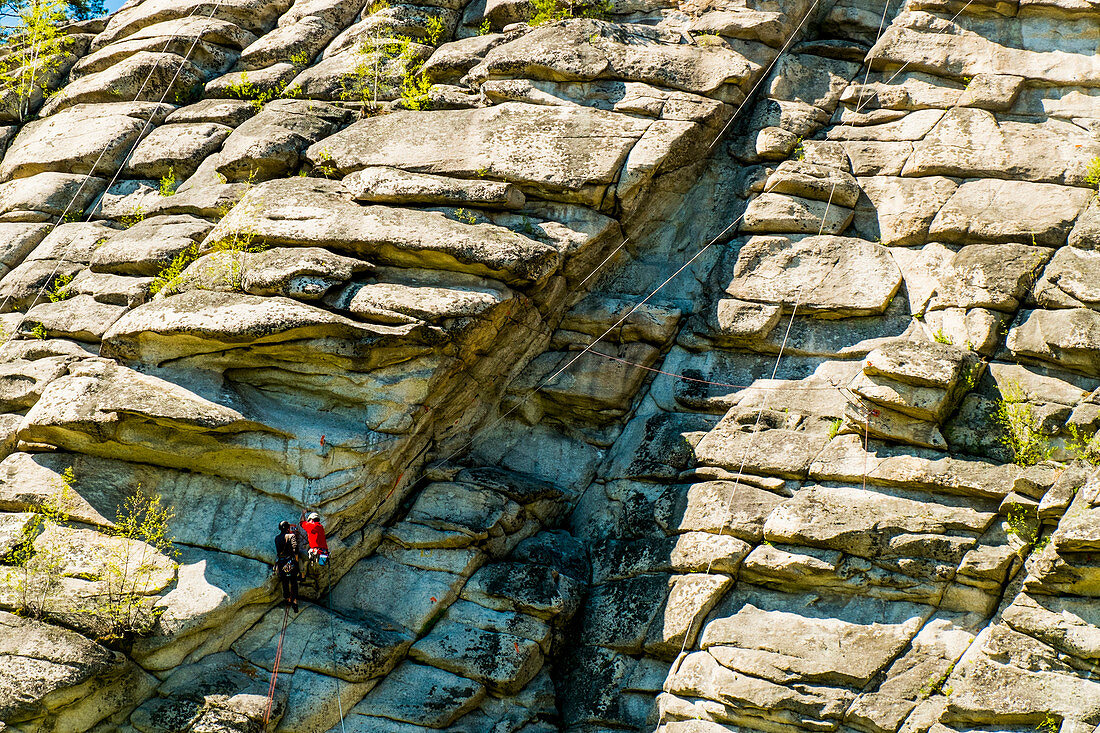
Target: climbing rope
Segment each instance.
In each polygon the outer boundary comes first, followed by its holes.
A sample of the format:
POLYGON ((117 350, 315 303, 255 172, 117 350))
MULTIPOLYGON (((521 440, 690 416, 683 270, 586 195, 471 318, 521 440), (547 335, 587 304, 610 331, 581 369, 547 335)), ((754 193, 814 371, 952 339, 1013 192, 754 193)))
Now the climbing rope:
MULTIPOLYGON (((954 14, 948 22, 947 26, 940 31, 931 35, 940 35, 945 33, 959 16, 971 5, 974 0, 968 0, 961 9, 954 14)), ((912 62, 906 61, 888 78, 884 84, 888 85, 908 67, 912 62)), ((862 110, 865 104, 870 102, 874 95, 868 98, 866 103, 862 102, 858 105, 854 111, 858 113, 862 110)), ((868 58, 865 63, 868 63, 868 74, 872 59, 868 58)), ((862 90, 861 92, 861 101, 862 99, 862 90)))
POLYGON ((648 366, 599 351, 594 350, 590 352, 594 355, 635 367, 649 372, 671 377, 680 380, 714 386, 738 389, 751 389, 763 391, 837 391, 844 388, 836 385, 826 387, 820 386, 780 387, 772 387, 756 385, 743 385, 707 380, 693 377, 648 366))
MULTIPOLYGON (((105 146, 100 152, 90 169, 60 215, 47 232, 47 238, 66 219, 70 210, 99 166, 109 147, 105 146)), ((168 47, 197 12, 201 5, 197 5, 189 14, 183 17, 176 31, 169 37, 131 102, 137 102, 150 81, 168 47)), ((62 250, 48 276, 36 292, 28 307, 28 311, 39 301, 46 289, 52 282, 61 263, 75 242, 69 241, 62 250)), ((114 183, 152 123, 157 109, 153 109, 140 132, 131 145, 121 164, 104 191, 104 195, 114 183)), ((157 104, 163 104, 171 88, 194 51, 201 36, 196 34, 191 45, 170 82, 166 87, 157 104)), ((0 344, 0 348, 13 340, 26 318, 27 313, 23 313, 9 335, 0 344)), ((210 19, 224 0, 217 0, 212 7, 206 19, 210 19)), ((12 296, 8 294, 0 304, 0 312, 10 301, 12 296)), ((85 222, 90 221, 92 213, 88 212, 85 222)))
POLYGON ((265 729, 270 719, 277 682, 283 647, 286 629, 288 625, 290 607, 288 604, 284 611, 284 615, 277 645, 273 668, 267 698, 266 708, 264 716, 263 723, 265 729))
MULTIPOLYGON (((748 444, 742 452, 742 457, 736 476, 733 480, 735 486, 739 484, 749 457, 759 434, 759 424, 771 396, 771 392, 765 392, 761 405, 757 410, 755 420, 748 444)), ((776 378, 803 293, 805 280, 799 286, 791 313, 772 372, 771 380, 776 378)), ((834 180, 826 206, 822 216, 818 235, 822 233, 837 182, 834 180)), ((684 632, 681 648, 677 656, 677 661, 684 655, 691 634, 689 629, 684 632)), ((731 515, 735 493, 731 491, 723 517, 731 515)), ((705 574, 710 574, 717 556, 710 557, 705 574)), ((726 527, 724 520, 719 528, 718 537, 724 536, 726 527)), ((664 723, 665 715, 662 710, 658 724, 658 728, 664 723)))
POLYGON ((342 706, 342 698, 337 671, 338 667, 336 653, 335 624, 335 614, 332 609, 331 589, 326 586, 326 599, 329 615, 330 640, 333 659, 333 677, 340 718, 340 723, 341 733, 346 733, 344 720, 345 716, 342 706))

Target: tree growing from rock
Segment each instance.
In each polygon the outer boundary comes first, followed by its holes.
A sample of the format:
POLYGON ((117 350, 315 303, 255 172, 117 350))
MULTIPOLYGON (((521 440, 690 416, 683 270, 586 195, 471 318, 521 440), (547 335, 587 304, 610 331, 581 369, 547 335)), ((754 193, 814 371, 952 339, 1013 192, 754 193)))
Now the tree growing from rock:
POLYGON ((74 479, 73 469, 69 467, 62 473, 54 491, 37 506, 32 508, 33 515, 24 527, 22 540, 3 560, 7 567, 1 583, 10 594, 17 614, 40 619, 49 613, 59 588, 64 564, 64 557, 47 543, 34 544, 35 539, 41 534, 68 521, 70 511, 74 504, 75 494, 72 487, 74 479))
POLYGON ((104 0, 0 0, 0 104, 19 122, 30 116, 32 104, 36 104, 62 67, 66 56, 64 25, 71 21, 88 19, 105 13, 104 0))
POLYGON ((155 579, 161 567, 157 560, 161 556, 175 557, 176 553, 168 526, 175 513, 158 494, 145 491, 139 483, 136 491, 118 507, 116 519, 111 534, 117 541, 110 545, 103 571, 104 595, 102 601, 91 610, 106 625, 106 639, 119 639, 127 636, 144 634, 151 630, 159 615, 150 598, 155 579))

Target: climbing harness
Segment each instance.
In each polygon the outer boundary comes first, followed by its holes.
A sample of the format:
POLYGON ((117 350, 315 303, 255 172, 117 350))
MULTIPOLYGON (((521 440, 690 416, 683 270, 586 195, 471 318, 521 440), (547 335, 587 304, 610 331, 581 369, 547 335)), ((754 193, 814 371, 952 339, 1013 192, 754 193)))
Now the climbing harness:
POLYGON ((277 682, 283 647, 284 640, 289 618, 290 607, 288 604, 285 609, 278 641, 267 698, 266 708, 263 721, 265 729, 270 719, 277 682))

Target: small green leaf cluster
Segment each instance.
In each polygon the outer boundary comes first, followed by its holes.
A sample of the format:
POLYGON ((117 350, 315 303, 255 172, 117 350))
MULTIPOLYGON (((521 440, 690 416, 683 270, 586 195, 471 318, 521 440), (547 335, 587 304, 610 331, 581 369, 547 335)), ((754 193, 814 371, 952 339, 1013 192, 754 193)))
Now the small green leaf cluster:
POLYGON ((76 294, 69 286, 73 279, 73 275, 61 273, 55 276, 52 281, 46 293, 48 299, 52 302, 59 302, 72 297, 76 294))
POLYGON ((456 219, 468 224, 477 224, 477 218, 473 211, 463 208, 456 208, 453 213, 456 219))
POLYGON ((1100 191, 1100 156, 1093 159, 1087 164, 1085 181, 1089 186, 1100 191))
POLYGON ((1100 464, 1100 439, 1095 435, 1089 436, 1076 425, 1071 423, 1065 426, 1071 438, 1065 444, 1066 450, 1072 454, 1075 458, 1095 466, 1100 464))
POLYGON ((993 418, 1002 431, 1001 440, 1005 447, 1012 453, 1014 463, 1024 467, 1034 465, 1050 458, 1055 449, 1047 437, 1041 431, 1040 421, 1034 416, 1030 405, 1026 400, 1026 394, 1020 386, 1009 381, 1000 387, 1002 398, 995 403, 993 418))
POLYGON ((592 3, 581 3, 568 0, 564 3, 560 3, 559 0, 531 0, 535 13, 527 23, 532 26, 539 26, 551 22, 579 17, 598 19, 605 19, 609 17, 614 7, 612 0, 598 0, 592 3))
POLYGON ((247 72, 241 72, 239 81, 229 85, 226 91, 232 97, 246 101, 257 111, 261 111, 267 103, 275 99, 286 98, 296 98, 301 96, 302 90, 300 86, 288 89, 291 80, 282 80, 269 87, 263 87, 250 81, 247 72))
POLYGON ((126 229, 130 228, 144 220, 146 216, 146 213, 143 207, 139 205, 135 205, 131 210, 129 214, 124 215, 119 219, 119 223, 126 229))
POLYGON ((63 471, 59 479, 53 482, 52 491, 46 498, 27 508, 33 515, 24 528, 22 538, 11 551, 0 560, 5 567, 0 583, 12 591, 17 603, 16 612, 26 617, 41 618, 49 613, 53 608, 60 585, 64 561, 64 556, 48 543, 34 543, 35 539, 44 532, 68 521, 70 512, 75 505, 74 479, 73 468, 69 467, 63 471))
POLYGON ((945 684, 952 673, 955 665, 951 663, 942 674, 936 675, 932 675, 922 686, 919 691, 919 694, 922 699, 926 699, 936 694, 940 695, 949 696, 953 693, 953 689, 945 684))
POLYGON ((164 197, 168 197, 174 195, 180 183, 176 178, 173 167, 169 167, 167 173, 159 179, 159 194, 164 197))

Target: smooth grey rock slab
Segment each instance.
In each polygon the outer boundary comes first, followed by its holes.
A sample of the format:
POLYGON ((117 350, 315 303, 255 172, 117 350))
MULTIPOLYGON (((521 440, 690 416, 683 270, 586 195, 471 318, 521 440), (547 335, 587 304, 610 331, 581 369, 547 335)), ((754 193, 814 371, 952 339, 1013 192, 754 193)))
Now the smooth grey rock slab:
POLYGON ((396 668, 355 707, 348 713, 353 720, 360 715, 374 716, 431 728, 446 727, 477 706, 485 696, 485 689, 481 684, 437 668, 406 661, 396 668))
POLYGON ((523 194, 512 184, 477 179, 469 180, 409 172, 397 168, 371 167, 350 173, 341 180, 342 184, 352 195, 355 200, 374 203, 403 204, 452 205, 513 209, 522 208, 525 201, 523 194))
POLYGON ((995 515, 970 508, 965 501, 956 501, 949 505, 933 501, 931 497, 904 496, 852 487, 816 485, 801 489, 771 514, 764 526, 764 536, 768 541, 840 550, 848 554, 867 558, 917 556, 958 563, 964 554, 993 520, 995 515))
POLYGON ((1033 294, 1039 305, 1045 308, 1065 308, 1086 307, 1100 311, 1100 252, 1081 249, 1072 246, 1060 248, 1044 270, 1041 277, 1034 287, 1033 294))
POLYGON ((462 590, 461 597, 498 611, 515 611, 529 614, 548 621, 560 616, 562 623, 570 619, 580 605, 585 586, 580 582, 562 574, 547 566, 510 562, 497 562, 485 565, 473 575, 462 590))
POLYGON ((840 234, 852 220, 853 210, 836 204, 770 192, 764 192, 754 199, 746 210, 740 227, 743 232, 811 234, 840 234))
POLYGON ((704 629, 700 644, 722 664, 735 670, 783 684, 805 682, 862 686, 895 658, 906 646, 933 611, 929 606, 904 602, 886 602, 869 598, 807 594, 791 594, 745 586, 734 590, 718 605, 704 629))
POLYGON ((977 241, 1002 242, 1022 242, 1055 247, 1064 244, 1075 221, 1093 195, 1088 189, 1016 180, 981 179, 963 183, 946 202, 930 225, 929 236, 941 240, 965 243, 977 241))
POLYGON ((388 621, 390 626, 382 625, 383 630, 401 632, 404 628, 418 634, 423 632, 434 618, 456 599, 464 580, 461 576, 446 572, 430 571, 399 563, 382 556, 372 556, 356 564, 332 589, 332 608, 341 614, 373 623, 388 621))
POLYGON ((380 206, 361 206, 348 200, 336 182, 298 177, 267 182, 253 187, 208 236, 210 242, 249 233, 272 246, 316 246, 381 264, 448 270, 492 277, 519 284, 544 280, 560 263, 562 257, 554 247, 490 223, 471 224, 450 218, 442 212, 380 206))
POLYGON ((771 512, 784 501, 784 497, 751 484, 737 481, 710 481, 686 486, 672 486, 657 500, 654 510, 656 521, 667 532, 706 532, 714 534, 727 534, 751 542, 759 542, 763 537, 763 524, 771 512))
POLYGON ((450 671, 486 685, 490 689, 506 695, 515 694, 534 677, 543 664, 543 655, 538 644, 522 637, 474 628, 446 619, 435 626, 429 634, 415 643, 408 653, 411 659, 450 671))
POLYGON ((157 179, 170 176, 178 181, 185 179, 194 173, 202 160, 219 149, 233 129, 217 123, 197 123, 165 124, 155 129, 138 144, 130 158, 127 168, 128 173, 136 178, 157 179))
POLYGON ((155 276, 171 263, 175 257, 185 250, 196 245, 214 227, 209 221, 184 214, 148 217, 129 228, 110 235, 108 239, 95 247, 90 260, 92 270, 96 272, 142 276, 155 276))
POLYGON ((52 217, 70 216, 79 217, 93 200, 101 194, 106 186, 106 181, 100 177, 50 172, 44 172, 30 177, 17 179, 0 185, 0 217, 5 221, 45 221, 52 217))
POLYGON ((166 117, 165 123, 170 124, 201 123, 213 123, 234 128, 253 116, 257 110, 249 101, 234 99, 205 99, 190 105, 179 108, 166 117))
POLYGON ((539 187, 544 193, 568 191, 570 199, 580 197, 595 204, 600 189, 614 182, 631 149, 652 122, 589 108, 544 107, 511 102, 480 109, 422 112, 400 112, 362 120, 343 131, 311 146, 305 156, 314 166, 329 164, 344 174, 372 166, 388 166, 416 172, 474 178, 481 172, 489 179, 539 187), (407 134, 409 124, 417 126, 422 132, 411 139, 407 134), (392 145, 393 140, 402 140, 401 146, 392 145))
MULTIPOLYGON (((383 676, 391 670, 412 640, 404 634, 384 630, 368 622, 350 620, 316 605, 307 605, 291 617, 284 634, 281 665, 288 669, 306 669, 353 682, 361 682, 383 676)), ((283 608, 276 606, 232 646, 234 651, 257 666, 270 671, 274 661, 283 618, 283 608)))
POLYGON ((859 178, 859 185, 866 197, 867 204, 856 204, 854 226, 861 236, 888 246, 902 246, 923 244, 928 236, 929 229, 936 215, 956 190, 957 184, 949 179, 937 176, 930 176, 913 179, 882 175, 859 178))
POLYGON ((703 49, 695 45, 680 44, 670 38, 658 39, 657 34, 592 19, 574 19, 563 23, 547 25, 512 41, 491 49, 480 64, 471 69, 466 78, 478 82, 497 76, 560 79, 590 79, 607 78, 644 82, 700 94, 714 94, 724 84, 740 84, 750 78, 755 69, 749 60, 736 51, 722 47, 703 49))
POLYGON ((877 314, 884 312, 902 282, 901 272, 884 247, 863 240, 825 235, 808 237, 797 242, 781 238, 757 237, 749 240, 739 252, 732 281, 725 291, 734 298, 782 305, 785 312, 790 312, 797 305, 799 312, 832 318, 877 314))
POLYGON ((855 179, 849 173, 828 166, 796 160, 787 160, 780 164, 776 170, 765 182, 765 191, 828 202, 840 207, 853 208, 859 196, 860 188, 855 179))
POLYGON ((126 306, 112 305, 100 302, 88 295, 77 295, 71 298, 56 302, 40 303, 29 310, 20 331, 25 334, 40 325, 50 337, 70 338, 78 341, 95 343, 101 340, 104 334, 127 310, 126 306))
POLYGON ((947 269, 943 272, 929 305, 930 311, 951 307, 968 308, 986 308, 998 311, 1011 312, 1016 310, 1030 283, 1054 253, 1048 248, 1016 243, 1000 244, 973 244, 962 247, 951 260, 947 269))
POLYGON ((1041 361, 1090 376, 1100 376, 1100 312, 1086 308, 1055 310, 1024 310, 1018 317, 1017 324, 1009 331, 1006 343, 1008 349, 1019 357, 1041 361))
POLYGON ((114 103, 77 105, 45 118, 27 123, 11 143, 0 165, 0 180, 19 178, 50 171, 78 174, 91 174, 94 165, 97 175, 110 175, 118 171, 128 150, 149 128, 146 124, 158 125, 173 108, 169 105, 140 102, 120 102, 114 103))

